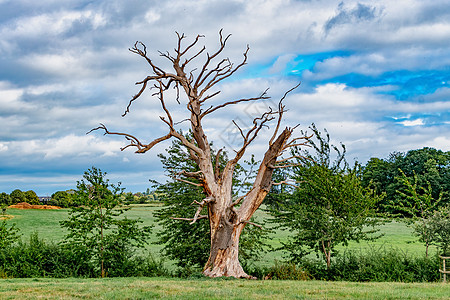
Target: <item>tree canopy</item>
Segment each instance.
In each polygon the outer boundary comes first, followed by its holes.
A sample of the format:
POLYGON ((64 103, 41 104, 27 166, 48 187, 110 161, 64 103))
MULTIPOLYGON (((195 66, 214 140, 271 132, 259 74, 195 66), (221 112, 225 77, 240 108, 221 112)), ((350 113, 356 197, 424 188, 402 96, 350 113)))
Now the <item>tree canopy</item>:
POLYGON ((450 200, 450 151, 446 152, 426 147, 421 149, 411 150, 405 153, 395 152, 391 153, 388 158, 384 159, 376 158, 371 158, 364 168, 362 176, 363 185, 367 187, 372 184, 375 187, 378 194, 386 193, 385 199, 380 205, 381 210, 389 212, 395 212, 390 204, 390 200, 398 203, 404 199, 404 195, 396 191, 404 191, 404 185, 396 179, 402 176, 402 172, 409 178, 417 177, 417 186, 426 190, 430 184, 432 192, 432 197, 437 199, 442 191, 444 193, 442 199, 441 205, 449 204, 450 200))
POLYGON ((314 151, 300 151, 294 147, 292 153, 301 163, 294 166, 290 176, 292 181, 296 182, 298 188, 292 190, 290 195, 282 197, 281 204, 272 209, 272 213, 275 217, 274 222, 282 228, 288 229, 291 233, 289 240, 283 245, 283 249, 287 250, 291 259, 296 262, 311 251, 321 254, 329 268, 331 263, 331 259, 335 246, 340 244, 347 245, 349 241, 372 240, 377 238, 375 226, 382 220, 375 218, 375 207, 380 200, 371 189, 363 187, 359 178, 360 168, 358 164, 351 168, 347 164, 345 160, 345 146, 338 147, 330 144, 330 138, 327 132, 324 137, 313 124, 311 128, 314 133, 314 138, 308 140, 314 151))

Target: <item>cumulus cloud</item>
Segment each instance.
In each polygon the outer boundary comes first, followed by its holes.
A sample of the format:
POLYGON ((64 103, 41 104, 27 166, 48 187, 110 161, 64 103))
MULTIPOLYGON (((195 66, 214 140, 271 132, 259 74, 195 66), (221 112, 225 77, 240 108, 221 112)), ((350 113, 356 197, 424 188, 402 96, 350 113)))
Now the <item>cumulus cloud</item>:
MULTIPOLYGON (((158 119, 163 113, 158 100, 147 90, 139 101, 134 102, 128 115, 121 118, 130 98, 140 89, 133 84, 149 75, 149 67, 145 60, 127 51, 138 39, 147 45, 148 55, 159 65, 170 68, 171 63, 159 56, 158 50, 171 52, 176 42, 176 31, 187 34, 185 46, 199 34, 206 35, 201 40, 211 54, 218 46, 218 32, 222 27, 225 34, 232 33, 223 56, 238 64, 248 43, 250 47, 248 65, 216 88, 223 92, 209 101, 210 105, 260 94, 270 86, 268 93, 273 98, 262 105, 237 105, 218 111, 204 120, 207 134, 217 147, 230 146, 230 151, 241 143, 233 119, 244 129, 250 127, 252 119, 270 106, 274 107, 286 91, 301 81, 302 85, 286 98, 286 124, 304 129, 313 122, 320 128, 327 128, 334 141, 346 143, 350 155, 363 161, 371 156, 383 157, 392 151, 405 151, 426 146, 449 150, 450 102, 450 55, 450 9, 446 0, 427 1, 409 0, 368 2, 355 0, 279 1, 226 1, 220 0, 206 1, 90 1, 19 0, 0 2, 0 120, 2 127, 0 134, 0 190, 8 190, 10 185, 21 185, 20 177, 42 192, 62 187, 91 165, 103 167, 114 177, 139 190, 148 187, 148 178, 162 178, 156 153, 162 152, 171 142, 165 143, 143 156, 119 149, 126 141, 118 137, 104 137, 98 131, 86 136, 86 132, 102 123, 115 130, 129 132, 146 142, 167 133, 167 126, 158 119), (229 140, 234 137, 236 142, 231 145, 229 140)), ((174 90, 167 97, 167 103, 176 122, 186 119, 185 103, 177 104, 174 90)), ((272 127, 264 130, 249 151, 260 156, 265 151, 272 127)), ((201 56, 191 65, 198 68, 206 56, 201 56)), ((186 132, 189 123, 183 122, 178 127, 186 132)))

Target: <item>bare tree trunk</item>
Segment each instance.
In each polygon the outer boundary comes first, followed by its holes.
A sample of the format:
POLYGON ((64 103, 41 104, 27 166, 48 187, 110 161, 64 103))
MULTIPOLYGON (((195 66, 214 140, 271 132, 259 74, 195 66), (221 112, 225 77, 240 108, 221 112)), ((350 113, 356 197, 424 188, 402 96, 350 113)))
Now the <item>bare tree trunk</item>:
POLYGON ((205 265, 203 272, 204 276, 213 277, 230 276, 238 278, 253 278, 246 274, 239 261, 239 239, 244 226, 244 224, 237 226, 228 223, 222 218, 215 226, 214 231, 211 235, 211 247, 209 259, 205 265))
POLYGON ((330 241, 327 241, 327 245, 325 245, 325 241, 321 241, 322 249, 325 259, 327 265, 327 269, 330 269, 331 265, 331 245, 330 241))

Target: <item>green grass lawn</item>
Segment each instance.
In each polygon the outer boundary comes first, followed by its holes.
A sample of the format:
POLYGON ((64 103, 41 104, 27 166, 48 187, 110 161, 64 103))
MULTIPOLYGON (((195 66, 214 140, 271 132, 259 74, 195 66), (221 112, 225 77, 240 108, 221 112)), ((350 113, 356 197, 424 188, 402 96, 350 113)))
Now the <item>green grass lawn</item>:
POLYGON ((152 299, 156 298, 160 299, 448 299, 450 294, 450 284, 434 283, 363 283, 308 281, 262 281, 227 279, 208 279, 186 280, 167 278, 118 278, 96 279, 70 279, 8 279, 0 281, 0 299, 152 299))
MULTIPOLYGON (((8 209, 7 214, 14 216, 8 223, 16 223, 16 225, 21 231, 23 239, 28 239, 31 233, 36 231, 40 237, 47 241, 60 242, 66 233, 64 229, 60 227, 59 222, 66 219, 68 214, 69 209, 51 210, 32 210, 8 209)), ((380 226, 380 229, 384 236, 374 242, 362 242, 360 243, 352 242, 346 247, 341 246, 337 247, 337 251, 354 250, 369 251, 381 247, 393 247, 409 254, 418 255, 422 255, 426 252, 424 245, 416 240, 411 231, 405 224, 397 222, 391 222, 380 226)), ((157 256, 162 246, 155 243, 156 239, 156 234, 161 228, 155 222, 153 214, 161 206, 158 204, 146 204, 142 205, 133 205, 131 209, 125 213, 128 218, 140 218, 144 221, 142 225, 154 225, 153 233, 150 238, 149 243, 145 250, 148 250, 157 256)), ((284 255, 283 251, 270 251, 265 254, 257 264, 267 266, 273 265, 275 260, 282 260, 284 255)), ((281 246, 281 242, 289 236, 289 231, 276 230, 270 237, 269 244, 275 248, 281 246)), ((261 224, 269 217, 266 212, 260 210, 256 212, 257 223, 261 224)), ((437 250, 432 246, 429 252, 433 253, 437 250)), ((270 228, 271 224, 265 224, 270 228)))

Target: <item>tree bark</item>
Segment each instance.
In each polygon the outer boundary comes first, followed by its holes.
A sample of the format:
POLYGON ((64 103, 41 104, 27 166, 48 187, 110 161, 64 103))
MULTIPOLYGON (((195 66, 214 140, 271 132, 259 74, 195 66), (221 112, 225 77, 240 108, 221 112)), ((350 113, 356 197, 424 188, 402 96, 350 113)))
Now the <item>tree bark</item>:
POLYGON ((321 241, 322 249, 327 266, 328 271, 329 270, 331 266, 331 242, 329 241, 327 241, 327 245, 325 245, 325 241, 321 241))
POLYGON ((205 276, 212 277, 220 277, 222 276, 240 278, 254 278, 244 272, 239 260, 239 239, 245 224, 235 225, 229 223, 224 219, 222 218, 218 223, 214 225, 213 231, 211 235, 211 249, 209 258, 204 268, 203 273, 205 276))

